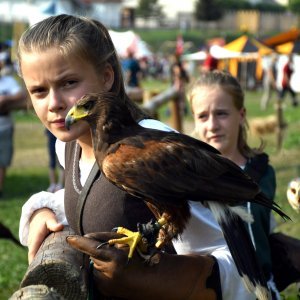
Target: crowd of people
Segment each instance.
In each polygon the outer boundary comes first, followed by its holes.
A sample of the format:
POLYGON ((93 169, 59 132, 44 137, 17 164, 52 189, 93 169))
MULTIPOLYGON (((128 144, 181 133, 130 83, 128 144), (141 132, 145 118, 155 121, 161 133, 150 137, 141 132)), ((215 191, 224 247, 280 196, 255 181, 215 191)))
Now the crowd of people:
MULTIPOLYGON (((0 74, 0 198, 2 193, 6 168, 10 165, 13 151, 13 123, 10 112, 24 102, 28 94, 35 112, 45 128, 48 139, 49 159, 49 189, 31 196, 22 208, 19 232, 20 242, 28 248, 28 262, 32 262, 40 246, 49 233, 60 231, 68 224, 78 236, 69 237, 70 243, 80 251, 89 255, 93 265, 93 279, 92 286, 94 299, 99 299, 100 295, 125 299, 218 299, 239 300, 256 299, 255 295, 246 289, 238 272, 221 230, 209 209, 200 203, 191 203, 191 220, 179 240, 173 242, 172 251, 162 252, 159 264, 152 267, 145 267, 144 261, 136 254, 130 264, 123 263, 127 260, 127 248, 105 246, 95 250, 98 244, 114 234, 103 234, 118 226, 134 230, 137 223, 146 223, 154 217, 146 205, 135 197, 117 188, 99 173, 92 173, 96 165, 90 130, 86 123, 78 123, 68 131, 63 122, 68 112, 78 99, 87 93, 114 92, 118 97, 118 101, 125 102, 133 118, 142 126, 167 131, 175 130, 161 122, 153 119, 128 97, 131 88, 139 88, 145 72, 142 63, 135 59, 132 52, 128 52, 128 57, 120 62, 106 27, 99 22, 88 18, 68 15, 57 15, 39 22, 23 33, 18 44, 18 55, 19 73, 23 80, 25 88, 9 74, 0 74), (87 195, 80 226, 77 219, 76 205, 88 181, 92 181, 91 187, 87 195), (59 162, 59 177, 55 172, 59 162), (80 239, 81 234, 87 235, 87 239, 80 239)), ((183 113, 188 111, 184 105, 188 103, 194 119, 194 130, 190 135, 211 145, 251 176, 271 202, 275 200, 276 186, 276 175, 261 144, 255 149, 248 146, 246 110, 244 100, 244 92, 238 80, 225 71, 217 71, 217 62, 208 56, 201 73, 193 83, 179 56, 168 66, 169 78, 180 94, 183 113)), ((272 248, 268 240, 276 224, 270 210, 257 204, 245 203, 244 210, 253 215, 254 223, 244 222, 257 253, 257 257, 268 284, 272 300, 279 300, 280 296, 273 270, 272 248)), ((261 101, 261 108, 265 109, 270 101, 271 93, 275 88, 277 59, 274 55, 266 73, 265 94, 261 101)), ((291 93, 293 106, 299 105, 296 96, 290 85, 290 78, 293 70, 291 57, 283 71, 282 89, 276 89, 282 102, 286 93, 291 93)), ((6 57, 0 53, 0 70, 3 70, 6 57)), ((159 73, 165 68, 160 65, 159 73)))

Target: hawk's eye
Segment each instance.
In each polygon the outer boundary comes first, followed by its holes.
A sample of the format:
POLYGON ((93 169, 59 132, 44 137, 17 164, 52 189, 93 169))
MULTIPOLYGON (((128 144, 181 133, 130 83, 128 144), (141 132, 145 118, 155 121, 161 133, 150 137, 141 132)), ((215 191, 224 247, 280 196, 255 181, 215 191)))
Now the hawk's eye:
POLYGON ((93 101, 89 101, 83 105, 83 108, 88 111, 92 109, 93 107, 94 102, 93 101))
POLYGON ((295 188, 291 188, 291 192, 294 194, 296 194, 296 189, 295 188))

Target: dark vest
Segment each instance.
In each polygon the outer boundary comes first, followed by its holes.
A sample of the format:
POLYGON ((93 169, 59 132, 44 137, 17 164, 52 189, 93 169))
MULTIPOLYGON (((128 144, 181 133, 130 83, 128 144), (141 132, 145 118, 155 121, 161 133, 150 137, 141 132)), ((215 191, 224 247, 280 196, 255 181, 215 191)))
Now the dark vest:
MULTIPOLYGON (((132 230, 137 230, 137 223, 147 223, 150 219, 155 218, 144 202, 140 199, 132 196, 116 187, 111 183, 99 172, 99 175, 93 183, 87 198, 83 209, 82 226, 84 234, 93 232, 110 231, 115 227, 122 226, 132 230)), ((65 213, 70 226, 74 229, 76 228, 76 207, 79 195, 82 189, 79 174, 79 161, 81 150, 80 146, 74 141, 66 144, 65 160, 65 213)))

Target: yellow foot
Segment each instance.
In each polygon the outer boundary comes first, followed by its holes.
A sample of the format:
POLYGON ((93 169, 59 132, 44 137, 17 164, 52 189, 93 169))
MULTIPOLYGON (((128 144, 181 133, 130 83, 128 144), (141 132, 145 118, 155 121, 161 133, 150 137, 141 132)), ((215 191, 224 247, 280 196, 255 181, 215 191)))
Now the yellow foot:
POLYGON ((133 232, 127 229, 122 227, 118 227, 117 232, 118 233, 125 235, 125 237, 118 239, 112 239, 108 241, 109 245, 118 244, 125 244, 129 245, 129 250, 128 259, 132 258, 133 254, 135 250, 142 238, 142 235, 138 232, 133 232))

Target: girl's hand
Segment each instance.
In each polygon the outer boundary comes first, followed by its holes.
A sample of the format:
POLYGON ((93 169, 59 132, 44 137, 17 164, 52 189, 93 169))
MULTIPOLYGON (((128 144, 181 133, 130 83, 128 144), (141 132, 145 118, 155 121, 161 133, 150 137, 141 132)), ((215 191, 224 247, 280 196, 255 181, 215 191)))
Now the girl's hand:
POLYGON ((58 223, 55 215, 53 211, 48 208, 43 208, 35 211, 30 220, 29 232, 28 239, 28 260, 29 264, 31 263, 36 254, 44 240, 50 232, 54 232, 61 231, 64 227, 62 224, 58 223))

